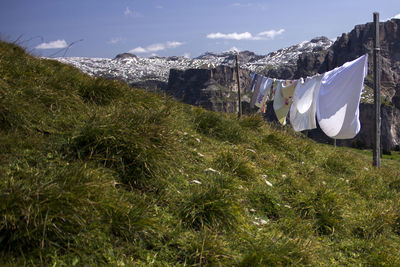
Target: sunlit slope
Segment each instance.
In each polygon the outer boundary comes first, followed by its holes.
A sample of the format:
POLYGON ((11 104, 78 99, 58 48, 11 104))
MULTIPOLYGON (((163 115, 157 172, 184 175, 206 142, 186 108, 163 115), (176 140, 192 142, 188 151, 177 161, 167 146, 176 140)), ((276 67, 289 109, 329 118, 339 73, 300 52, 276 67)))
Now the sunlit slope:
POLYGON ((19 47, 0 41, 0 263, 9 265, 70 266, 128 265, 149 266, 194 266, 369 265, 400 265, 400 193, 400 174, 398 160, 384 160, 382 170, 376 170, 370 166, 370 157, 358 151, 318 144, 287 128, 270 125, 257 116, 245 116, 239 120, 234 115, 214 113, 180 103, 165 97, 130 88, 127 84, 90 77, 67 65, 30 56, 19 47))

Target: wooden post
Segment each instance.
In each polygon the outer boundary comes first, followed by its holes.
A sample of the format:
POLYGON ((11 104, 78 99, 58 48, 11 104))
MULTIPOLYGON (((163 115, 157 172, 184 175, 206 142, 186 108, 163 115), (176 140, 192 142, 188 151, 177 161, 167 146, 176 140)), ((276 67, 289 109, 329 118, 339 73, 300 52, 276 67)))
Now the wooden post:
POLYGON ((239 119, 242 115, 242 111, 241 94, 240 84, 239 71, 238 54, 235 54, 236 64, 236 71, 237 79, 238 95, 238 107, 239 105, 238 115, 239 119))
POLYGON ((336 138, 334 138, 334 147, 336 148, 337 147, 336 138))
POLYGON ((379 30, 379 15, 378 11, 373 13, 374 25, 374 42, 373 59, 374 85, 374 111, 375 115, 374 132, 374 140, 373 161, 373 165, 380 169, 381 163, 381 115, 380 84, 380 73, 381 69, 380 60, 380 53, 379 30))

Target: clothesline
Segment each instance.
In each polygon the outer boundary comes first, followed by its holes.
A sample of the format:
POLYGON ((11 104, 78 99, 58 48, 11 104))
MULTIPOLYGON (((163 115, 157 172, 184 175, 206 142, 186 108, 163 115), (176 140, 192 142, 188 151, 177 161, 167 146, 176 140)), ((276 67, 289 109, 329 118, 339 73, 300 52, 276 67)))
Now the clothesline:
POLYGON ((295 131, 299 131, 315 129, 317 120, 323 132, 328 136, 335 139, 350 139, 355 137, 361 129, 361 125, 359 119, 359 105, 365 77, 368 71, 368 55, 366 54, 358 58, 332 70, 324 73, 296 80, 287 80, 275 79, 252 73, 251 91, 253 92, 250 103, 250 108, 258 107, 262 112, 266 112, 266 105, 267 101, 273 101, 273 108, 280 123, 286 125, 286 118, 289 112, 290 123, 295 131))

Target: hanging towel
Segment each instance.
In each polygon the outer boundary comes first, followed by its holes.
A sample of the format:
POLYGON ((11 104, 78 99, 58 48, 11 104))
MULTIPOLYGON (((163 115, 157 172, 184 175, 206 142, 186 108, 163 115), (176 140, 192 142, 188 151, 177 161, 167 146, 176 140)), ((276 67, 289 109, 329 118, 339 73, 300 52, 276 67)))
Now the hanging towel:
POLYGON ((282 125, 286 125, 286 117, 288 113, 291 104, 294 91, 297 84, 297 80, 293 81, 285 80, 287 81, 282 81, 278 82, 278 85, 276 89, 274 102, 273 103, 273 107, 276 115, 279 121, 282 125))
POLYGON ((309 77, 304 81, 302 77, 298 82, 294 92, 292 105, 290 109, 290 121, 292 126, 295 131, 301 131, 316 128, 316 113, 317 99, 323 75, 319 74, 312 77, 309 77))
POLYGON ((264 101, 266 101, 267 96, 270 94, 271 86, 273 82, 273 79, 265 77, 263 77, 263 80, 260 87, 260 92, 257 97, 256 99, 255 106, 259 108, 262 108, 264 105, 264 101))
POLYGON ((264 77, 260 75, 256 74, 255 74, 253 79, 251 87, 251 91, 253 92, 252 97, 250 103, 250 107, 253 108, 254 108, 255 103, 260 92, 261 83, 262 83, 264 77))
POLYGON ((267 94, 266 92, 262 101, 263 104, 260 109, 261 109, 262 113, 266 113, 267 103, 268 100, 272 101, 274 98, 274 94, 276 89, 277 83, 276 79, 273 79, 271 78, 272 81, 270 86, 271 87, 267 88, 267 94))
POLYGON ((351 139, 357 135, 361 127, 359 119, 359 106, 361 94, 363 87, 363 82, 368 70, 368 55, 366 54, 337 68, 325 73, 322 80, 317 103, 317 117, 319 125, 326 135, 335 139, 351 139))

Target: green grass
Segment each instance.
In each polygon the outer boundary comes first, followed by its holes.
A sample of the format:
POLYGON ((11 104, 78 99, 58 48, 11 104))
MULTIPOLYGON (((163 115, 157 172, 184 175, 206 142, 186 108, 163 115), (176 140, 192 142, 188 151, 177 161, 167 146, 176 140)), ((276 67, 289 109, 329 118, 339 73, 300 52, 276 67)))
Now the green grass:
POLYGON ((371 167, 372 152, 318 144, 286 127, 267 124, 258 116, 245 116, 238 120, 235 114, 219 114, 183 104, 166 97, 131 88, 125 83, 90 77, 72 67, 55 62, 30 56, 20 47, 0 41, 0 265, 13 266, 294 266, 315 266, 396 266, 400 265, 400 156, 398 152, 383 156, 381 170, 371 167))

